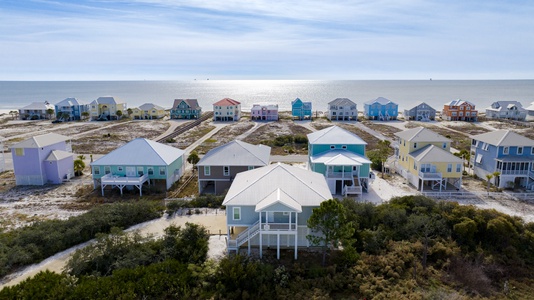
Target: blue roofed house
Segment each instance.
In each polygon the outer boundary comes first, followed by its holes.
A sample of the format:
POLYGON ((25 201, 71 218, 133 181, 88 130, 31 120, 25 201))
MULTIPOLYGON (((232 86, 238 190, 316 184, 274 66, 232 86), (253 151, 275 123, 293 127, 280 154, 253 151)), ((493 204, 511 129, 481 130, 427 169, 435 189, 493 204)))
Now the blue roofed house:
POLYGON ((297 98, 295 100, 291 102, 292 110, 292 117, 298 119, 298 120, 311 119, 312 115, 312 103, 310 102, 303 102, 301 99, 297 98))
POLYGON ((228 251, 238 251, 240 246, 247 245, 249 255, 252 247, 259 247, 261 258, 264 247, 277 248, 277 257, 280 258, 280 248, 294 249, 294 258, 297 259, 297 247, 309 247, 310 243, 305 237, 311 233, 307 225, 307 221, 312 214, 313 208, 318 208, 323 201, 333 199, 323 175, 298 167, 277 163, 237 174, 223 202, 227 210, 228 242, 228 251))
POLYGON ((532 140, 509 130, 499 130, 472 136, 471 151, 471 162, 475 174, 482 179, 486 179, 486 175, 498 172, 501 173, 492 179, 493 183, 499 188, 518 187, 534 190, 534 140, 532 140))
POLYGON ((171 109, 170 116, 171 119, 197 119, 201 117, 202 112, 202 108, 200 107, 197 99, 175 99, 173 105, 171 109))
POLYGON ((332 101, 328 103, 327 116, 328 120, 351 121, 357 121, 358 117, 358 112, 356 103, 351 100, 347 98, 337 98, 332 101))
POLYGON ((135 187, 139 189, 140 195, 142 195, 142 188, 145 183, 150 184, 162 184, 167 191, 174 182, 178 181, 183 174, 185 166, 183 150, 143 138, 137 138, 105 155, 91 163, 94 187, 100 186, 103 196, 105 187, 110 186, 111 188, 118 187, 122 195, 124 186, 131 188, 135 187))
POLYGON ((320 173, 325 176, 328 186, 332 194, 343 195, 361 195, 363 191, 367 191, 369 186, 370 170, 371 161, 366 156, 366 145, 368 144, 355 134, 348 131, 337 126, 333 126, 307 135, 309 143, 308 144, 309 167, 312 171, 320 173))
POLYGON ((375 99, 368 101, 364 103, 364 115, 366 119, 373 120, 387 121, 390 120, 396 120, 398 115, 398 104, 395 103, 383 97, 379 97, 375 99))
POLYGON ((67 98, 55 104, 56 119, 65 121, 80 120, 82 119, 82 112, 89 112, 89 106, 85 104, 81 104, 76 98, 67 98))

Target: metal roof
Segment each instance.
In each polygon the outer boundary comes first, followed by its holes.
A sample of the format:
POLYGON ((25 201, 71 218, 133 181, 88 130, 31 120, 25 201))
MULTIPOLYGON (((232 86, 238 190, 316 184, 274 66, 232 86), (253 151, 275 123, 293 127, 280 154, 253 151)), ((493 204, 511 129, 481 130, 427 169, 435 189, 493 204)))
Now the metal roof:
POLYGON ((256 212, 265 211, 269 207, 275 204, 279 203, 292 209, 297 212, 302 212, 302 206, 294 199, 286 193, 279 188, 278 188, 269 195, 256 204, 255 210, 256 212))
POLYGON ((500 146, 527 146, 534 147, 534 141, 528 138, 509 130, 498 130, 496 131, 490 132, 473 136, 470 138, 480 141, 484 142, 491 145, 500 146))
POLYGON ((50 102, 44 101, 46 102, 34 102, 26 106, 21 108, 21 109, 26 110, 41 110, 54 109, 54 106, 49 103, 50 102))
POLYGON ((422 127, 417 127, 411 129, 400 132, 395 133, 394 135, 404 140, 412 142, 451 142, 451 140, 444 137, 426 128, 422 127))
POLYGON ((196 109, 200 108, 199 104, 197 99, 175 99, 173 105, 172 109, 177 109, 178 105, 182 102, 184 102, 192 109, 196 109))
POLYGON ((337 98, 327 104, 330 105, 346 105, 344 106, 356 105, 356 103, 351 100, 347 98, 337 98))
POLYGON ((119 99, 115 99, 115 97, 111 96, 102 96, 95 100, 97 102, 95 103, 102 104, 115 105, 120 102, 117 100, 119 99))
POLYGON ((252 145, 239 140, 235 140, 226 144, 213 149, 207 152, 197 164, 197 166, 264 166, 269 164, 271 147, 263 145, 252 145))
POLYGON ((213 103, 213 105, 218 106, 229 106, 240 105, 241 103, 237 101, 230 98, 225 98, 213 103))
POLYGON ((453 100, 444 104, 447 106, 459 106, 465 104, 467 104, 474 107, 476 106, 471 102, 465 100, 459 99, 455 100, 453 100))
POLYGON ((156 105, 152 103, 146 103, 140 106, 139 105, 139 109, 145 111, 152 110, 153 108, 157 110, 164 110, 164 108, 158 105, 156 105))
POLYGON ((322 174, 297 167, 279 163, 243 172, 237 174, 223 202, 224 205, 232 205, 255 206, 265 200, 270 206, 275 202, 279 202, 289 207, 294 207, 296 202, 301 206, 319 206, 321 202, 333 198, 325 179, 322 174), (280 197, 273 198, 278 189, 280 192, 280 197))
POLYGON ((382 97, 378 97, 378 98, 365 102, 365 104, 372 105, 370 104, 378 103, 382 105, 385 105, 390 103, 393 104, 397 105, 397 104, 390 100, 386 98, 382 97))
POLYGON ((371 164, 371 161, 365 157, 359 155, 354 153, 347 150, 341 150, 333 150, 324 152, 318 155, 310 157, 311 163, 322 163, 326 165, 349 165, 358 166, 364 164, 371 164))
POLYGON ((104 156, 94 161, 91 165, 96 166, 122 165, 141 166, 165 166, 169 165, 184 154, 186 151, 143 138, 137 138, 122 146, 116 149, 104 156))
POLYGON ((426 145, 426 146, 418 150, 411 152, 409 155, 416 161, 424 163, 434 163, 438 162, 457 163, 462 163, 463 161, 462 159, 443 149, 434 145, 426 145))
POLYGON ((77 98, 67 98, 55 104, 57 106, 72 106, 81 105, 77 98))
POLYGON ((69 137, 54 133, 48 133, 41 135, 32 137, 21 142, 15 144, 10 147, 13 148, 40 148, 55 144, 60 142, 64 142, 71 139, 69 137))
POLYGON ((73 156, 73 153, 65 151, 59 150, 53 150, 45 160, 46 161, 59 161, 73 156))
POLYGON ((491 103, 493 104, 485 109, 487 110, 494 111, 498 111, 507 110, 515 106, 516 107, 518 108, 518 111, 526 111, 526 109, 524 109, 521 103, 517 101, 497 101, 493 103, 491 103), (495 108, 493 106, 499 106, 495 108))
POLYGON ((333 126, 308 134, 307 136, 310 144, 326 144, 330 145, 335 144, 360 145, 367 145, 367 143, 355 134, 337 126, 333 126))

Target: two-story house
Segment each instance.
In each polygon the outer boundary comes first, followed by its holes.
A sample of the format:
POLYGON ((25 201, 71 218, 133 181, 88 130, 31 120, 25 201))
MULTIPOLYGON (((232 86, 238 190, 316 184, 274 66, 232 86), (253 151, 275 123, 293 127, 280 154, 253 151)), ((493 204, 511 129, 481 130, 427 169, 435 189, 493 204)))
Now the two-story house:
POLYGON ((357 121, 358 116, 358 112, 356 103, 351 100, 347 98, 337 98, 332 101, 328 103, 327 116, 328 120, 357 121))
POLYGON ((166 113, 164 108, 158 105, 156 105, 152 103, 146 103, 136 108, 132 108, 131 118, 136 120, 149 119, 160 119, 164 117, 165 117, 166 113))
POLYGON ((81 120, 82 118, 82 113, 88 111, 89 106, 85 104, 81 104, 79 100, 75 98, 67 98, 55 104, 56 119, 64 121, 81 120))
POLYGON ((478 117, 478 112, 475 108, 474 104, 468 101, 458 99, 449 102, 445 104, 442 113, 442 119, 449 121, 461 121, 476 122, 478 117))
POLYGON ((310 102, 303 102, 300 98, 296 98, 295 100, 291 102, 292 111, 292 115, 293 119, 303 120, 307 119, 311 120, 312 116, 312 103, 310 102))
POLYGON ((175 99, 170 114, 170 119, 197 119, 201 117, 202 113, 202 108, 200 107, 197 99, 175 99))
POLYGON ((401 174, 412 185, 422 192, 424 191, 425 187, 433 191, 441 191, 449 189, 460 190, 462 182, 462 167, 463 159, 453 155, 450 151, 451 140, 423 127, 417 127, 394 134, 398 137, 398 149, 396 149, 396 165, 397 173, 401 174))
POLYGON ((429 105, 424 102, 419 102, 412 107, 404 110, 404 118, 407 120, 424 121, 428 121, 435 120, 436 110, 429 105))
POLYGON ((366 119, 373 120, 387 121, 392 120, 396 120, 398 116, 398 105, 390 100, 383 97, 379 97, 375 99, 368 101, 364 103, 364 115, 366 119))
POLYGON ((120 116, 118 115, 123 115, 127 113, 127 107, 126 103, 121 103, 120 100, 115 97, 111 96, 103 96, 93 101, 89 104, 89 108, 90 116, 92 120, 118 120, 120 116), (116 112, 120 111, 120 113, 116 112))
POLYGON ((278 112, 278 104, 266 103, 256 103, 258 104, 253 104, 253 106, 251 110, 251 120, 277 121, 279 119, 278 112))
POLYGON ((322 202, 333 198, 324 177, 320 174, 294 166, 279 163, 239 173, 236 177, 223 201, 227 211, 228 241, 228 251, 238 251, 240 246, 247 246, 249 255, 252 247, 258 247, 262 258, 263 249, 268 247, 277 249, 277 258, 280 258, 280 248, 294 249, 294 259, 297 259, 297 247, 309 247, 310 243, 306 238, 311 232, 307 225, 307 221, 312 214, 313 208, 319 207, 322 202))
POLYGON ((237 140, 231 142, 208 151, 197 164, 198 172, 198 178, 199 194, 207 193, 222 194, 229 189, 232 182, 238 173, 269 165, 271 148, 264 145, 253 145, 237 140))
POLYGON ((333 126, 319 131, 308 134, 308 153, 309 169, 313 171, 321 174, 325 177, 331 193, 339 195, 361 195, 363 191, 367 191, 370 177, 370 166, 371 162, 366 156, 366 145, 368 144, 355 134, 337 126, 333 126))
POLYGON ((523 108, 522 104, 517 101, 496 101, 491 104, 491 106, 486 108, 486 118, 491 119, 504 119, 521 120, 525 120, 527 114, 527 110, 523 108))
POLYGON ((22 120, 30 120, 51 119, 55 115, 54 106, 47 101, 43 102, 34 102, 20 109, 19 110, 19 118, 22 120), (51 110, 53 114, 49 114, 49 110, 51 110))
POLYGON ((474 172, 478 177, 485 179, 487 175, 497 172, 500 174, 492 179, 493 183, 500 188, 523 187, 531 190, 534 189, 534 140, 532 140, 509 130, 499 130, 472 136, 471 151, 471 163, 473 166, 474 172))
POLYGON ((137 138, 105 155, 91 163, 93 181, 95 190, 99 185, 104 196, 104 190, 108 185, 112 188, 118 188, 122 195, 124 187, 136 187, 142 196, 142 187, 146 183, 158 186, 163 186, 164 190, 168 190, 174 182, 178 181, 183 174, 185 168, 184 151, 180 149, 142 138, 137 138))
POLYGON ((48 183, 59 184, 66 180, 71 179, 74 175, 74 162, 70 138, 65 136, 53 133, 48 133, 30 138, 11 146, 14 172, 17 185, 43 185, 48 183))
POLYGON ((241 103, 235 100, 229 98, 225 98, 218 101, 213 104, 213 113, 214 111, 213 120, 216 121, 238 121, 241 117, 241 103))

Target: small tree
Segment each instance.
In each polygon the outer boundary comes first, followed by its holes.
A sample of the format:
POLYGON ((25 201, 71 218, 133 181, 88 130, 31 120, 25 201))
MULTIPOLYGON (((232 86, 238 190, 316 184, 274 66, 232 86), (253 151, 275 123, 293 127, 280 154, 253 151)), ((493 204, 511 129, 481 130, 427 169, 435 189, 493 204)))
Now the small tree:
POLYGON ((82 175, 86 165, 85 164, 83 160, 78 158, 79 159, 74 160, 74 167, 75 175, 78 176, 82 175))
POLYGON ((131 116, 133 112, 134 111, 130 108, 128 108, 127 111, 128 115, 131 116))
POLYGON ((495 176, 492 174, 488 174, 486 175, 487 181, 487 191, 489 195, 490 186, 491 182, 490 183, 491 179, 495 176))
POLYGON ((325 264, 326 258, 326 254, 329 244, 336 248, 341 241, 348 242, 355 230, 352 223, 347 221, 345 208, 341 203, 334 199, 330 199, 321 203, 320 208, 314 208, 311 216, 307 222, 308 227, 316 234, 307 235, 307 239, 314 245, 322 245, 323 249, 323 265, 325 264))
POLYGON ((84 120, 87 119, 88 119, 88 118, 90 114, 89 112, 85 111, 81 113, 81 115, 84 120))
POLYGON ((10 111, 9 113, 12 117, 13 121, 15 119, 15 115, 19 112, 15 111, 10 111))
POLYGON ((123 115, 123 112, 121 110, 117 110, 116 113, 116 114, 119 120, 120 119, 121 119, 123 115))
POLYGON ((46 110, 46 114, 47 114, 49 119, 52 119, 52 117, 54 114, 54 109, 48 109, 46 110))
POLYGON ((196 151, 192 151, 194 152, 191 152, 187 159, 187 162, 193 165, 193 169, 197 168, 196 167, 197 162, 198 163, 200 159, 196 151))

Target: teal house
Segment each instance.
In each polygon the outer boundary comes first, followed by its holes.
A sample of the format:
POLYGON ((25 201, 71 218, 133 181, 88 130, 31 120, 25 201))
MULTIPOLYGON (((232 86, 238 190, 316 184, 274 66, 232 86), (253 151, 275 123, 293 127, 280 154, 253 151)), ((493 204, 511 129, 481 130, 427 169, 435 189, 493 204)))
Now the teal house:
POLYGON ((144 185, 152 185, 161 186, 168 190, 174 182, 178 181, 183 174, 184 170, 184 151, 180 149, 142 138, 138 138, 131 141, 125 145, 94 161, 91 165, 93 180, 95 189, 100 185, 103 196, 105 187, 118 188, 122 194, 124 188, 127 187, 128 189, 137 188, 142 196, 142 189, 144 185))
POLYGON ((366 145, 368 144, 355 134, 348 131, 337 126, 333 126, 307 135, 309 143, 308 142, 309 170, 323 174, 326 179, 329 188, 332 194, 345 196, 352 195, 360 195, 369 188, 370 168, 371 161, 366 156, 366 145))
POLYGON ((303 102, 301 99, 297 98, 295 100, 291 102, 292 110, 292 115, 293 119, 303 120, 306 119, 310 119, 311 121, 312 111, 312 103, 310 102, 303 102))
POLYGON ((172 107, 170 113, 170 119, 197 119, 201 117, 202 111, 201 107, 200 107, 197 99, 175 99, 172 107))

